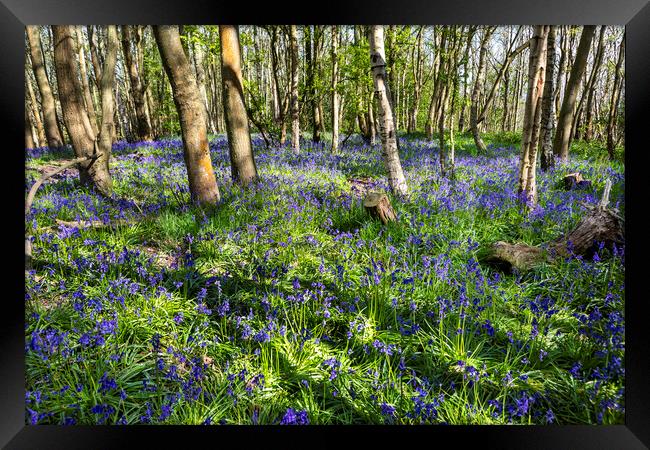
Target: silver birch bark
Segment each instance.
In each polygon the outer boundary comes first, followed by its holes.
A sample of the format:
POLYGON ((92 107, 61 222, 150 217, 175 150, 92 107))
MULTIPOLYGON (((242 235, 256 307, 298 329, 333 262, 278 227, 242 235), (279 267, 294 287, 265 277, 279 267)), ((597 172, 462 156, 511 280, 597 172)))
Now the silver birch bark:
POLYGON ((545 171, 554 166, 554 159, 552 149, 552 136, 555 124, 554 101, 555 85, 554 87, 555 76, 555 26, 550 26, 547 42, 546 70, 542 104, 541 134, 540 143, 540 159, 541 169, 545 171))
POLYGON ((383 25, 372 25, 370 32, 370 59, 376 97, 379 105, 379 130, 382 143, 382 155, 387 172, 389 184, 394 194, 405 197, 408 193, 408 188, 402 168, 398 152, 396 130, 394 125, 388 88, 386 82, 383 25))
POLYGON ((529 206, 535 205, 537 199, 536 176, 536 158, 542 106, 542 94, 544 89, 547 41, 549 26, 536 26, 530 42, 530 48, 528 74, 528 90, 524 112, 524 121, 520 162, 518 191, 529 206))

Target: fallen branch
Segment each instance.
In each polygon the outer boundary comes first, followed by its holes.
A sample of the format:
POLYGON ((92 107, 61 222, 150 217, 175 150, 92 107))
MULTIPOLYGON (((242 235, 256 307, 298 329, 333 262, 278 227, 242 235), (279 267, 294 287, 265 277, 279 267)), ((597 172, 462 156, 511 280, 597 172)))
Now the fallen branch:
MULTIPOLYGON (((94 160, 102 156, 104 153, 95 153, 95 154, 74 159, 61 164, 57 169, 52 172, 43 174, 34 184, 31 188, 26 199, 25 211, 25 215, 27 215, 31 209, 36 193, 39 188, 46 180, 70 167, 89 160, 94 160)), ((26 232, 25 241, 25 265, 26 269, 31 268, 32 254, 31 236, 26 232)))
POLYGON ((94 160, 102 156, 102 152, 91 156, 86 156, 75 159, 64 163, 55 170, 49 173, 45 173, 35 182, 30 191, 27 197, 25 209, 25 214, 27 214, 30 210, 35 197, 36 192, 45 181, 55 175, 77 164, 90 160, 94 160))

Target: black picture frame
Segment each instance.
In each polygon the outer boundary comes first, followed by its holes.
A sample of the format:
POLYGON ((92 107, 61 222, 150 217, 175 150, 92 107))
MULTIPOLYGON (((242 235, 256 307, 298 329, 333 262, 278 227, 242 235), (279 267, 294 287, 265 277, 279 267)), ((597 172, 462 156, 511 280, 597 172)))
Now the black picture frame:
POLYGON ((443 439, 455 447, 503 448, 638 449, 650 447, 650 361, 648 331, 644 311, 646 301, 643 276, 646 251, 643 212, 645 158, 649 151, 645 133, 650 89, 650 5, 647 0, 540 0, 536 2, 463 0, 427 2, 415 0, 371 0, 338 2, 292 4, 239 2, 225 5, 205 0, 146 0, 135 2, 124 0, 99 1, 95 0, 0 0, 0 112, 3 126, 4 188, 3 223, 8 228, 3 237, 6 267, 3 272, 8 289, 2 303, 3 319, 0 329, 0 445, 7 449, 39 448, 115 448, 136 443, 135 438, 144 438, 147 448, 185 445, 200 432, 214 446, 236 438, 238 448, 259 439, 264 445, 301 446, 322 444, 335 446, 351 443, 359 436, 364 444, 387 444, 391 438, 404 445, 440 446, 443 439), (279 427, 99 426, 25 426, 24 397, 24 280, 20 232, 24 225, 24 195, 17 187, 24 183, 23 123, 24 93, 24 26, 42 24, 208 24, 227 23, 248 24, 285 23, 308 24, 533 24, 626 25, 625 91, 626 123, 625 195, 628 206, 626 213, 626 369, 625 426, 534 426, 318 427, 279 427))

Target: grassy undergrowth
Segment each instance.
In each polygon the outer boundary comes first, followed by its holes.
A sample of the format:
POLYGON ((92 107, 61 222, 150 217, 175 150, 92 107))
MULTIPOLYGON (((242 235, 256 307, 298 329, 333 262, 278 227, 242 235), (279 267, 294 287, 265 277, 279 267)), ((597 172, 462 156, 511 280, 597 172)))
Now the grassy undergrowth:
MULTIPOLYGON (((372 176, 378 189, 387 189, 379 148, 356 143, 331 156, 326 145, 304 142, 299 156, 286 147, 266 149, 260 140, 254 139, 260 181, 247 190, 231 185, 226 139, 215 136, 210 148, 223 200, 213 211, 190 206, 180 140, 163 140, 148 144, 116 144, 112 166, 116 197, 109 201, 81 188, 75 174, 66 174, 41 188, 26 224, 34 235, 34 268, 26 276, 25 318, 26 422, 36 424, 342 424, 533 424, 624 423, 624 250, 603 248, 593 261, 576 257, 526 273, 501 273, 480 263, 480 253, 496 240, 517 241, 538 245, 573 228, 589 204, 597 203, 607 177, 613 181, 611 203, 623 211, 624 176, 622 163, 580 157, 539 176, 539 207, 526 215, 516 198, 517 148, 511 142, 488 137, 489 155, 476 155, 468 136, 459 136, 456 182, 439 177, 438 150, 427 139, 402 139, 402 159, 412 196, 408 204, 392 200, 400 221, 383 227, 366 214, 359 198, 351 193, 349 178, 372 176), (55 219, 116 221, 121 218, 132 224, 80 229, 56 225, 55 219), (586 190, 564 191, 559 184, 564 174, 578 170, 594 183, 586 190)), ((43 165, 56 158, 41 150, 27 153, 28 167, 43 165)), ((27 170, 26 189, 37 173, 27 170)))

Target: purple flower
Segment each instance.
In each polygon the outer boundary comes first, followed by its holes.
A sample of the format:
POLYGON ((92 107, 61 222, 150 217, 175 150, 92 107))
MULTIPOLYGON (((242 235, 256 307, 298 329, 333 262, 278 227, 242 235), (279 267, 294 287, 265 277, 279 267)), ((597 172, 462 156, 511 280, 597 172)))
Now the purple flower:
POLYGON ((105 393, 109 391, 110 390, 115 389, 117 388, 117 384, 115 380, 115 379, 108 377, 108 375, 106 371, 102 376, 99 381, 100 387, 99 385, 98 392, 101 393, 105 393))
POLYGON ((293 408, 288 408, 286 412, 280 422, 280 425, 305 425, 309 424, 308 416, 306 410, 296 412, 293 408))

